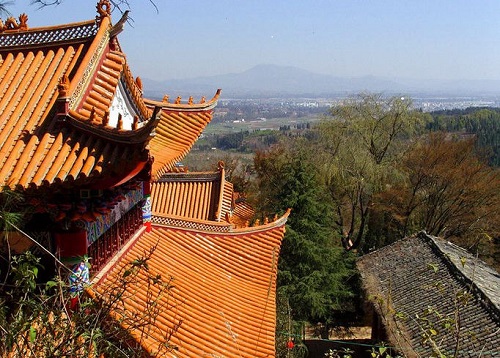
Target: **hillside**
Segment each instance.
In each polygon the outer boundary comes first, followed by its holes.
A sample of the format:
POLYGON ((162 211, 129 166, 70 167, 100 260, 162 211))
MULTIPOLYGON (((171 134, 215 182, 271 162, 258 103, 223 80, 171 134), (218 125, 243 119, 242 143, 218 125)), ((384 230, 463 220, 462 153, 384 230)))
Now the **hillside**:
POLYGON ((144 87, 148 96, 162 98, 166 89, 170 95, 193 96, 210 95, 218 88, 223 88, 224 98, 292 97, 317 97, 344 96, 350 93, 356 93, 365 91, 372 92, 416 94, 421 93, 440 95, 444 94, 463 95, 485 95, 500 94, 500 81, 492 80, 438 80, 434 79, 424 80, 400 79, 390 79, 371 76, 355 77, 340 77, 315 73, 295 67, 272 65, 258 65, 244 72, 186 79, 173 79, 160 81, 149 79, 143 79, 144 87))

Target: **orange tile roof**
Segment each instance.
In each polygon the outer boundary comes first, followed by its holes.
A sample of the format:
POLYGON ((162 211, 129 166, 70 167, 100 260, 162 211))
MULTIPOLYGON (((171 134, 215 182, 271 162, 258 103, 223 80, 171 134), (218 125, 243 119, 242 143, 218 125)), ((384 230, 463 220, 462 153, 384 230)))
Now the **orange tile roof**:
MULTIPOLYGON (((198 104, 173 104, 151 101, 145 102, 142 96, 141 80, 133 80, 124 55, 113 37, 118 31, 110 24, 110 17, 101 15, 101 19, 65 25, 30 29, 20 27, 14 31, 0 32, 0 185, 7 185, 13 188, 25 188, 58 183, 78 183, 82 185, 92 185, 106 178, 114 178, 117 183, 139 172, 145 165, 149 154, 147 146, 156 127, 156 135, 151 144, 151 153, 156 159, 153 165, 153 174, 166 170, 186 154, 210 119, 218 94, 211 102, 198 104), (119 89, 126 96, 136 118, 130 128, 121 128, 119 122, 111 127, 108 121, 109 109, 119 89)), ((108 182, 109 186, 117 184, 108 182)))
POLYGON ((104 18, 99 28, 94 21, 61 26, 32 29, 11 33, 0 33, 0 43, 7 45, 0 48, 0 156, 0 182, 11 187, 28 187, 102 176, 105 171, 108 176, 120 176, 124 173, 136 170, 138 163, 145 163, 147 155, 140 147, 122 144, 118 145, 107 138, 75 127, 64 125, 56 115, 60 93, 58 89, 62 78, 67 77, 70 84, 66 90, 71 94, 71 89, 75 91, 83 89, 77 87, 93 60, 97 62, 96 55, 106 47, 110 19, 104 18), (114 163, 131 163, 117 169, 114 163))
POLYGON ((177 216, 190 219, 220 221, 225 219, 227 215, 231 215, 233 207, 232 203, 233 187, 232 183, 225 180, 225 172, 223 168, 216 172, 170 173, 165 174, 157 181, 152 183, 151 190, 152 214, 158 216, 177 216))
MULTIPOLYGON (((172 357, 265 357, 275 357, 275 299, 277 264, 287 214, 272 224, 224 233, 204 232, 197 230, 183 230, 158 226, 135 241, 129 249, 93 288, 99 292, 106 290, 107 282, 111 282, 125 264, 141 256, 153 246, 157 246, 148 264, 150 273, 174 278, 174 288, 169 299, 171 309, 161 311, 156 322, 142 342, 146 350, 154 350, 163 335, 171 329, 178 320, 182 320, 179 330, 173 335, 169 343, 178 347, 172 357)), ((128 297, 127 305, 140 314, 146 302, 146 289, 143 283, 129 288, 134 294, 128 297)), ((139 339, 141 332, 137 332, 135 339, 139 339)))
POLYGON ((166 101, 161 101, 145 100, 146 104, 151 108, 156 106, 162 108, 161 115, 161 120, 156 129, 155 134, 150 143, 150 150, 155 160, 153 164, 152 173, 153 179, 156 180, 173 168, 176 163, 186 156, 201 133, 206 126, 211 121, 213 114, 213 109, 216 105, 221 92, 219 89, 210 101, 206 102, 202 99, 201 103, 170 103, 166 101))
POLYGON ((236 201, 231 222, 238 227, 244 227, 249 225, 255 214, 255 210, 248 202, 244 201, 236 201))
POLYGON ((233 199, 233 195, 234 187, 232 183, 226 180, 224 180, 222 189, 221 194, 219 208, 219 214, 218 219, 223 220, 228 217, 232 216, 234 207, 233 199))
POLYGON ((151 198, 153 215, 168 215, 181 216, 187 218, 205 220, 216 220, 215 216, 217 209, 218 198, 220 193, 220 173, 176 173, 164 175, 158 182, 152 183, 151 198))
MULTIPOLYGON (((53 180, 64 175, 53 166, 48 165, 63 156, 67 156, 72 150, 68 144, 67 136, 54 128, 54 124, 45 122, 57 98, 57 84, 64 73, 71 72, 87 50, 93 37, 84 37, 80 42, 66 43, 53 48, 51 43, 30 51, 23 51, 24 47, 18 47, 23 44, 19 37, 19 33, 0 35, 0 43, 10 43, 16 45, 12 47, 0 47, 0 163, 0 181, 4 184, 27 186, 30 182, 38 180, 39 185, 50 176, 53 180), (32 177, 42 165, 46 165, 46 173, 36 178, 32 177), (44 158, 48 157, 48 162, 44 164, 44 158), (33 173, 26 173, 29 169, 33 173)), ((88 31, 95 36, 95 31, 88 31)), ((90 23, 84 26, 91 28, 90 23)))

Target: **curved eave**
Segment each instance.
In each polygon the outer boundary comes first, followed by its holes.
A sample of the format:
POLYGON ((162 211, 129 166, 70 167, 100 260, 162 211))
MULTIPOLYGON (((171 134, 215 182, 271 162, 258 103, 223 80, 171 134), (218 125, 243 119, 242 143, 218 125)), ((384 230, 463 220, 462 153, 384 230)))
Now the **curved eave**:
POLYGON ((254 233, 264 231, 271 230, 275 228, 281 227, 285 225, 291 212, 291 209, 287 209, 287 210, 282 216, 278 218, 274 221, 269 223, 256 226, 241 228, 234 229, 233 228, 232 233, 237 234, 250 233, 254 233))
POLYGON ((150 106, 157 105, 157 108, 161 108, 161 119, 156 129, 154 138, 150 141, 150 147, 151 153, 154 158, 152 169, 152 180, 158 180, 164 174, 174 167, 175 163, 181 161, 188 153, 205 128, 212 119, 213 111, 220 93, 220 89, 213 98, 209 102, 197 104, 171 104, 164 102, 152 101, 148 100, 146 103, 150 106))
POLYGON ((221 89, 218 89, 212 99, 206 102, 202 103, 190 103, 192 104, 184 103, 179 103, 179 104, 148 99, 145 98, 144 101, 147 106, 154 107, 159 107, 164 110, 181 111, 198 111, 209 110, 213 109, 216 105, 221 93, 221 89))
POLYGON ((192 219, 179 216, 156 214, 153 218, 153 225, 158 227, 171 228, 175 228, 187 231, 206 232, 204 233, 224 232, 224 234, 233 235, 244 235, 271 230, 285 225, 292 209, 288 209, 281 217, 274 221, 269 223, 250 227, 240 228, 236 228, 231 223, 192 219))
MULTIPOLYGON (((53 34, 55 38, 65 40, 44 42, 43 37, 38 45, 32 38, 25 40, 30 46, 24 46, 22 37, 28 32, 17 32, 19 45, 15 48, 0 46, 2 61, 0 81, 3 90, 0 96, 0 112, 3 113, 0 128, 0 180, 2 184, 11 188, 29 188, 73 181, 83 176, 89 176, 95 170, 100 171, 100 159, 86 161, 85 154, 76 149, 83 143, 71 139, 74 134, 60 131, 54 121, 54 112, 56 111, 58 82, 63 75, 73 73, 83 63, 89 49, 93 48, 94 29, 90 31, 93 35, 76 38, 72 38, 71 29, 74 24, 63 27, 49 27, 55 30, 68 29, 69 34, 53 34)), ((92 22, 83 22, 84 26, 90 26, 92 22)))
POLYGON ((82 65, 80 65, 74 76, 71 80, 68 90, 68 94, 73 97, 69 102, 78 102, 78 99, 82 96, 84 91, 88 85, 90 79, 90 75, 94 72, 97 65, 101 59, 104 50, 107 46, 109 42, 110 21, 109 17, 103 17, 93 41, 87 52, 82 60, 82 65))
POLYGON ((160 116, 155 116, 138 129, 132 130, 122 130, 111 127, 103 126, 101 122, 94 123, 88 118, 75 111, 70 111, 64 122, 71 126, 104 139, 124 144, 138 144, 142 143, 147 144, 152 136, 155 128, 158 124, 160 120, 160 116))
POLYGON ((96 57, 91 58, 88 66, 95 68, 92 75, 85 74, 79 81, 79 85, 74 90, 69 101, 69 110, 72 111, 72 116, 77 119, 86 120, 92 117, 93 121, 100 124, 107 120, 114 99, 118 91, 120 91, 132 108, 132 112, 136 115, 141 123, 151 116, 151 114, 157 106, 149 109, 142 98, 142 90, 134 79, 127 63, 125 54, 119 51, 111 50, 105 43, 107 36, 103 33, 103 39, 99 42, 98 51, 103 53, 96 57))
MULTIPOLYGON (((158 317, 147 329, 149 334, 141 337, 142 330, 132 330, 132 336, 140 340, 147 353, 154 355, 153 349, 157 349, 159 343, 181 318, 182 323, 169 342, 178 348, 173 355, 165 354, 163 356, 196 357, 249 357, 262 358, 275 356, 276 310, 276 280, 278 259, 285 227, 271 229, 269 225, 267 231, 234 234, 230 233, 189 231, 179 228, 174 229, 157 227, 135 239, 96 280, 92 287, 93 293, 105 299, 114 282, 120 279, 132 260, 144 256, 144 252, 151 252, 148 262, 149 274, 175 278, 174 285, 168 295, 158 296, 160 307, 167 307, 158 312, 158 317)), ((148 299, 148 280, 135 280, 133 285, 127 288, 126 304, 134 310, 134 314, 145 315, 148 299)))

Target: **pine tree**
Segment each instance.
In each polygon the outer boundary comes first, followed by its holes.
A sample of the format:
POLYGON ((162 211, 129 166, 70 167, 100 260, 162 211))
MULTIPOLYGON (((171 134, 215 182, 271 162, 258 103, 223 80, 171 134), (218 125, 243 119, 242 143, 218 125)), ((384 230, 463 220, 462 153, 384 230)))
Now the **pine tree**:
POLYGON ((267 152, 256 154, 255 167, 260 179, 261 211, 266 212, 276 209, 283 211, 288 208, 292 209, 280 255, 278 281, 278 290, 288 298, 292 309, 292 317, 296 320, 322 324, 325 337, 331 327, 345 323, 341 318, 347 318, 346 311, 353 310, 353 304, 355 276, 353 256, 345 251, 339 246, 332 227, 331 207, 324 190, 318 179, 318 173, 308 157, 309 153, 300 141, 295 141, 293 146, 281 145, 267 152))

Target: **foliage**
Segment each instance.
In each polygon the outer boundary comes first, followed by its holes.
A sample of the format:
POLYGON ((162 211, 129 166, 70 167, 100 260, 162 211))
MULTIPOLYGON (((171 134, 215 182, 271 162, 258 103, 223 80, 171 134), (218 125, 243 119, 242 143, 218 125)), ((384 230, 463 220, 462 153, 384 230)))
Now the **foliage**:
POLYGON ((335 227, 341 238, 343 246, 347 249, 355 249, 359 247, 367 234, 369 221, 374 208, 375 197, 389 185, 400 179, 394 165, 404 151, 410 136, 417 131, 419 126, 423 122, 422 113, 411 109, 412 101, 403 97, 384 98, 381 94, 368 94, 364 93, 349 99, 331 110, 332 116, 316 127, 317 164, 333 205, 335 227))
POLYGON ((195 144, 193 148, 194 151, 209 151, 214 149, 231 152, 244 153, 252 153, 257 150, 268 148, 271 145, 277 143, 280 134, 275 131, 267 130, 256 130, 252 132, 248 130, 239 130, 241 131, 226 133, 214 133, 201 137, 195 144))
POLYGON ((392 221, 399 227, 402 237, 416 230, 424 229, 432 235, 450 238, 465 247, 475 245, 477 234, 489 233, 493 236, 500 232, 497 224, 500 213, 499 195, 500 181, 500 171, 485 164, 476 153, 474 140, 470 138, 457 138, 437 131, 421 138, 403 158, 399 166, 407 176, 407 181, 392 186, 379 196, 379 202, 382 208, 391 215, 392 221))
POLYGON ((14 230, 11 224, 20 225, 25 212, 23 208, 24 196, 18 192, 14 191, 7 187, 4 187, 0 193, 0 231, 7 232, 14 230))
POLYGON ((397 96, 386 98, 379 94, 362 93, 358 95, 350 98, 340 105, 333 107, 331 111, 332 116, 345 125, 350 133, 360 140, 358 144, 364 148, 372 157, 376 164, 380 164, 393 150, 393 143, 402 137, 406 137, 414 131, 420 119, 419 112, 412 109, 412 101, 408 98, 397 96))
POLYGON ((355 310, 355 295, 357 291, 353 272, 352 258, 340 249, 339 241, 349 250, 356 248, 366 251, 387 244, 414 231, 425 229, 431 234, 452 238, 458 243, 476 243, 478 235, 498 235, 499 172, 483 163, 473 140, 436 133, 422 136, 422 124, 429 120, 427 115, 411 109, 411 101, 400 97, 384 98, 378 95, 362 95, 332 110, 335 117, 328 118, 304 136, 284 137, 267 151, 260 151, 255 154, 254 166, 258 179, 258 212, 265 216, 292 208, 280 256, 278 286, 290 301, 293 320, 323 323, 326 330, 341 323, 340 316, 347 317, 346 311, 355 310))
MULTIPOLYGON (((104 292, 100 293, 95 292, 89 287, 86 294, 76 297, 69 294, 65 276, 69 273, 62 267, 53 280, 39 283, 39 273, 43 269, 40 259, 29 252, 13 257, 10 262, 11 270, 5 277, 0 287, 0 357, 74 357, 78 356, 93 357, 107 356, 112 357, 143 357, 145 353, 140 342, 150 335, 159 312, 172 308, 163 304, 173 287, 170 279, 164 280, 161 276, 150 273, 147 264, 154 248, 142 257, 130 262, 104 292), (124 302, 133 301, 134 295, 129 288, 139 281, 147 282, 147 301, 140 311, 133 310, 124 302)), ((180 324, 179 321, 172 331, 163 332, 163 339, 156 343, 156 354, 164 354, 175 349, 168 341, 180 324)))
POLYGON ((286 296, 282 293, 278 292, 276 302, 276 343, 276 356, 279 358, 302 358, 307 357, 307 348, 302 341, 302 335, 303 325, 301 322, 297 322, 292 319, 291 311, 291 307, 286 296))
POLYGON ((329 349, 324 355, 324 357, 329 358, 352 358, 352 351, 347 349, 338 350, 334 349, 329 349))
POLYGON ((461 110, 453 110, 439 111, 431 113, 432 119, 428 121, 426 126, 429 130, 436 131, 456 132, 474 136, 477 140, 476 144, 480 148, 487 151, 489 164, 495 166, 500 166, 500 108, 479 108, 475 107, 461 110))
POLYGON ((294 320, 324 323, 324 335, 328 335, 328 331, 331 327, 345 323, 350 318, 348 313, 355 311, 352 300, 356 284, 353 256, 347 253, 338 245, 331 226, 331 213, 316 171, 301 141, 295 141, 293 147, 287 147, 285 143, 266 152, 256 153, 255 168, 259 178, 260 201, 259 212, 266 216, 276 211, 283 211, 290 207, 293 213, 289 218, 280 256, 278 280, 279 292, 287 297, 292 308, 292 316, 294 320))
POLYGON ((393 355, 392 349, 388 347, 386 347, 383 342, 381 345, 374 346, 371 350, 370 355, 372 358, 383 358, 381 357, 388 358, 393 358, 391 357, 397 358, 402 356, 398 355, 393 355))
POLYGON ((8 10, 8 6, 13 4, 13 1, 1 1, 0 4, 0 16, 4 16, 4 15, 8 16, 11 15, 9 11, 8 10))

